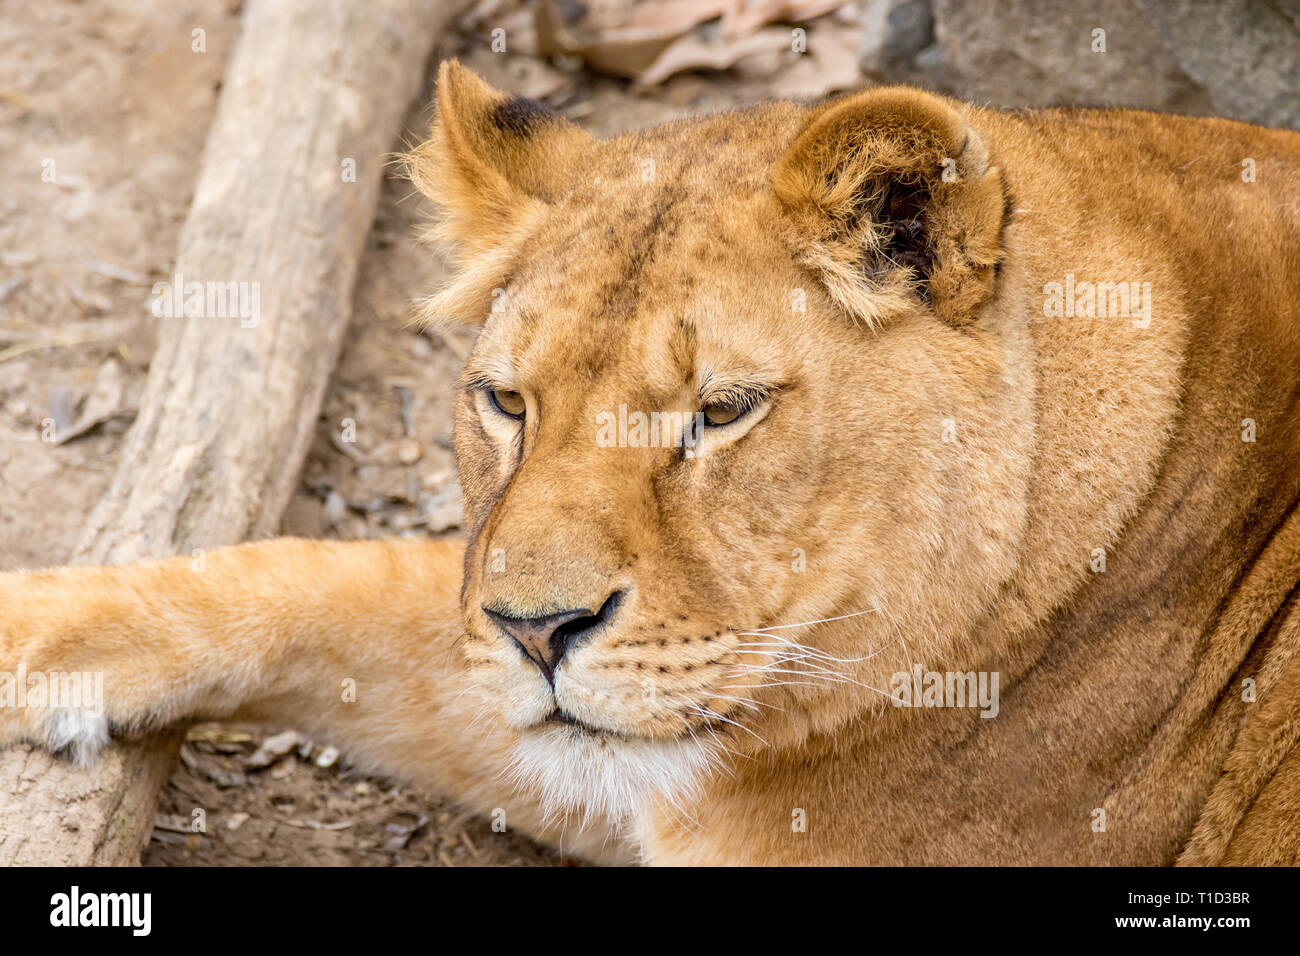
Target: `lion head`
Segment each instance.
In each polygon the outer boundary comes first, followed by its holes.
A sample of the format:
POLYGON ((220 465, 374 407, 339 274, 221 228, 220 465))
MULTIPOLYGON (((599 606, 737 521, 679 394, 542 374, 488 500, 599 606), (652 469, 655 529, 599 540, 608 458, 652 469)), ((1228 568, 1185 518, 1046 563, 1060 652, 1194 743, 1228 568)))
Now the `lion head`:
POLYGON ((455 247, 462 266, 452 284, 424 304, 427 317, 482 325, 460 385, 455 434, 469 536, 462 593, 467 674, 502 720, 520 731, 520 772, 561 801, 624 814, 651 790, 670 795, 731 753, 753 753, 835 728, 889 702, 889 678, 915 660, 964 652, 970 629, 1012 574, 1025 521, 1032 427, 1023 324, 1001 317, 1010 206, 1001 173, 955 103, 909 89, 878 88, 815 107, 783 104, 675 123, 601 142, 534 102, 498 92, 455 63, 442 67, 433 137, 410 156, 411 178, 443 211, 439 235, 455 247))

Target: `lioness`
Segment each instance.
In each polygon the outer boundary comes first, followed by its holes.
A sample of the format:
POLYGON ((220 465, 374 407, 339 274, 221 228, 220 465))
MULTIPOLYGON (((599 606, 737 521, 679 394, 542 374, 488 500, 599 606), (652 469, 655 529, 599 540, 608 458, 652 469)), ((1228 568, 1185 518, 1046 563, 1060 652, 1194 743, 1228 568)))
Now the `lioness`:
POLYGON ((449 62, 441 69, 433 137, 409 157, 412 179, 444 212, 440 233, 457 247, 463 268, 424 311, 483 325, 459 389, 455 442, 466 505, 467 543, 271 540, 210 553, 200 574, 189 561, 0 574, 0 671, 104 673, 105 710, 0 707, 0 743, 27 739, 89 759, 111 734, 203 716, 289 722, 335 741, 369 765, 414 781, 587 858, 665 863, 1293 863, 1300 859, 1300 360, 1300 135, 1230 122, 1121 111, 994 112, 907 88, 877 88, 815 106, 784 103, 667 125, 605 141, 449 62))

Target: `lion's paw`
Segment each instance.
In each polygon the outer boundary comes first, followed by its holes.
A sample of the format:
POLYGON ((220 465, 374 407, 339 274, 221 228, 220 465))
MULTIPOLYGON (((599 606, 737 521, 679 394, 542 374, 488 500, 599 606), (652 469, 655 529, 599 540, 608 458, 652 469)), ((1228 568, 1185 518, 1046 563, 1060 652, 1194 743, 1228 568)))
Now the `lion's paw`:
POLYGON ((66 753, 80 766, 88 766, 110 741, 109 722, 102 713, 97 714, 73 708, 55 708, 50 711, 44 720, 46 740, 44 745, 54 753, 66 753))

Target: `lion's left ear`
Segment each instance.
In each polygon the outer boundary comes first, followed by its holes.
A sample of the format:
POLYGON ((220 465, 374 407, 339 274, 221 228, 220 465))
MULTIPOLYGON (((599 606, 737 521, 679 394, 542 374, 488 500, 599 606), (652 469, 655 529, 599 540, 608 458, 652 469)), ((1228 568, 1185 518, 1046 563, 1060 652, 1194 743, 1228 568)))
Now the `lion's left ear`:
POLYGON ((437 233, 471 260, 511 242, 537 206, 554 200, 572 174, 581 151, 592 142, 589 134, 538 102, 495 89, 470 70, 451 59, 440 66, 437 87, 437 116, 429 139, 406 156, 407 173, 418 189, 443 209, 443 223, 437 233))
POLYGON ((972 321, 993 291, 1009 203, 999 170, 991 165, 983 140, 956 110, 940 97, 909 89, 881 88, 849 96, 813 110, 800 133, 772 171, 774 189, 794 219, 799 258, 819 273, 830 295, 854 317, 876 328, 895 313, 925 301, 941 319, 958 326, 972 321))

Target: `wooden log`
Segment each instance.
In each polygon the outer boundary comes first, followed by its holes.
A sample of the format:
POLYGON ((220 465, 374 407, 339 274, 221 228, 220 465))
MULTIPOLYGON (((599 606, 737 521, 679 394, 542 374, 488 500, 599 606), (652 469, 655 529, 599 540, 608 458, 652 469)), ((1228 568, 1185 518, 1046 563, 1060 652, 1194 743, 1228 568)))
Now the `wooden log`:
MULTIPOLYGON (((372 0, 363 4, 308 0, 250 0, 227 71, 190 212, 182 232, 176 270, 183 283, 205 282, 204 315, 159 318, 159 341, 137 418, 126 437, 112 487, 91 515, 74 562, 111 563, 195 552, 274 533, 297 479, 350 314, 355 275, 375 210, 387 151, 394 148, 407 107, 420 93, 432 45, 458 5, 437 0, 372 0), (231 308, 231 291, 237 289, 239 308, 231 308)), ((176 735, 116 745, 90 770, 25 746, 0 754, 0 865, 135 865, 151 830, 158 791, 174 764, 176 735)), ((164 312, 167 289, 154 286, 155 313, 164 312)))

